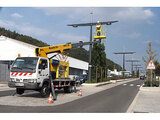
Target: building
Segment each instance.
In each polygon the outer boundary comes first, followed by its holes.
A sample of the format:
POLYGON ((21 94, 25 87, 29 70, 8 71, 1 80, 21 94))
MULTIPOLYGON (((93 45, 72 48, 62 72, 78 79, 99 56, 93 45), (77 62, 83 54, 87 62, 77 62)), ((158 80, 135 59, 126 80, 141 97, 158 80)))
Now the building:
POLYGON ((122 72, 119 71, 118 73, 117 69, 114 69, 114 71, 112 71, 108 69, 108 77, 115 76, 122 76, 122 72))
POLYGON ((112 71, 108 69, 108 77, 117 76, 122 76, 124 72, 124 74, 127 78, 128 77, 132 74, 131 73, 130 71, 117 71, 117 69, 114 69, 114 71, 112 71))
MULTIPOLYGON (((17 58, 18 54, 22 55, 20 56, 23 57, 35 57, 34 49, 38 47, 37 46, 31 45, 20 41, 3 36, 0 36, 0 81, 8 81, 9 79, 9 69, 11 63, 17 58)), ((84 61, 80 60, 70 57, 68 57, 66 61, 69 61, 69 71, 70 69, 69 75, 73 76, 76 75, 86 74, 88 69, 88 63, 84 61)), ((54 59, 58 59, 57 57, 54 59)), ((49 55, 51 55, 50 53, 49 55)))

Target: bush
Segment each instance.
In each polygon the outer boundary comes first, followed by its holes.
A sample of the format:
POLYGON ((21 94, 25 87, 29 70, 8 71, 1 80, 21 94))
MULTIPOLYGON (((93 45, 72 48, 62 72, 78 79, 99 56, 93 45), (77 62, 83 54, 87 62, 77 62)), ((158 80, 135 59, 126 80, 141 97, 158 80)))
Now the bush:
POLYGON ((104 77, 103 82, 106 82, 112 80, 110 78, 106 78, 106 80, 104 77))
POLYGON ((85 83, 96 83, 96 79, 92 79, 92 81, 87 80, 85 83))
MULTIPOLYGON (((151 87, 151 81, 150 80, 146 80, 144 83, 144 87, 151 87)), ((159 81, 153 80, 152 81, 152 87, 159 87, 159 81)))

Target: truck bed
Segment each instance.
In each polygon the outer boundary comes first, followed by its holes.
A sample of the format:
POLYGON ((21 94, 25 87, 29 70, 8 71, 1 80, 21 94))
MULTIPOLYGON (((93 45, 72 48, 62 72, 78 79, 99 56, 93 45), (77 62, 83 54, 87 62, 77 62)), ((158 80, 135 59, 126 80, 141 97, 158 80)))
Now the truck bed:
POLYGON ((76 80, 72 80, 69 78, 64 79, 66 78, 62 79, 55 79, 52 81, 74 81, 76 80))

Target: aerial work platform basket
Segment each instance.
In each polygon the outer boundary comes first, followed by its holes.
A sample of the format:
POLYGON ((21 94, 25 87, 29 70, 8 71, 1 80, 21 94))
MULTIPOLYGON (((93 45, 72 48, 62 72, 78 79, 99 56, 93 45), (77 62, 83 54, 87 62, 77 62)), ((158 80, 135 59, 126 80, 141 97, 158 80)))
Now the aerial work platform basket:
POLYGON ((96 27, 95 28, 94 35, 94 39, 100 39, 98 40, 105 39, 106 39, 106 35, 107 31, 106 33, 106 27, 102 27, 100 22, 98 20, 96 27))

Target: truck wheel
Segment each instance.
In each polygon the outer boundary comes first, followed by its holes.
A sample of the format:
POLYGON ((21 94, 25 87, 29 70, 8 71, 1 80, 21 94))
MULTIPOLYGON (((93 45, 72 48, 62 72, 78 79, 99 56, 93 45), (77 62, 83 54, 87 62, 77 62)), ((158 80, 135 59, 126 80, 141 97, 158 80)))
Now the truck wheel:
POLYGON ((24 93, 24 89, 18 88, 16 88, 16 93, 21 95, 22 94, 24 93))
POLYGON ((44 97, 49 97, 50 92, 50 88, 48 84, 44 84, 41 89, 40 92, 41 96, 44 97))
POLYGON ((67 86, 65 87, 64 88, 64 92, 67 93, 71 93, 72 91, 72 86, 67 86))

